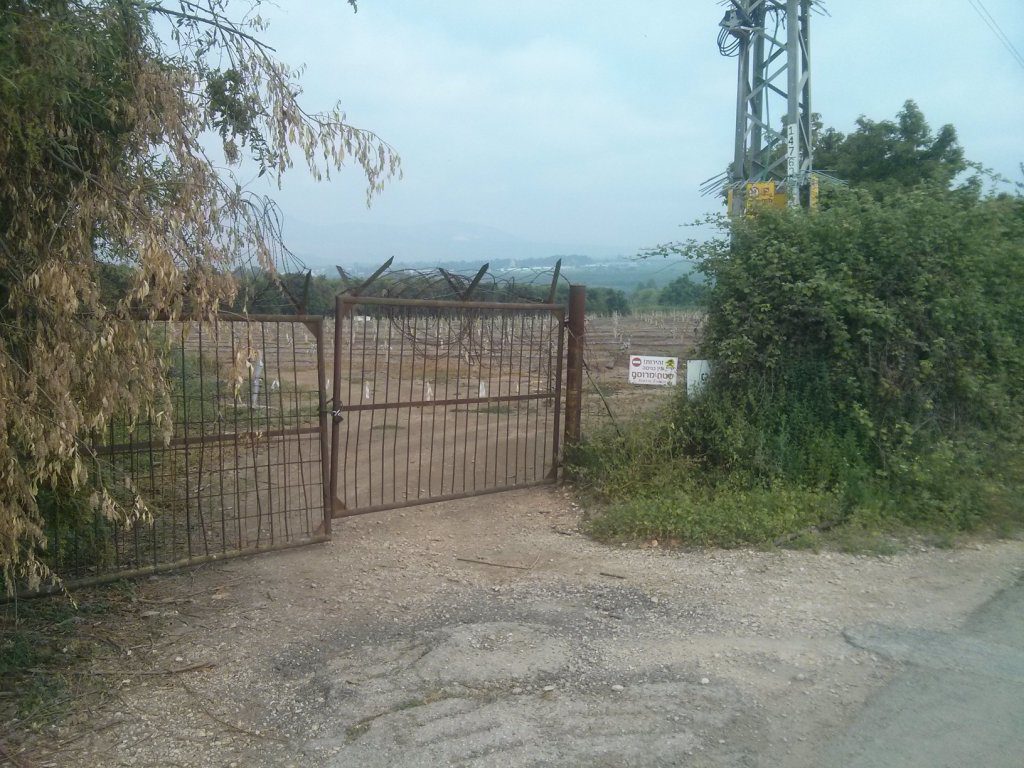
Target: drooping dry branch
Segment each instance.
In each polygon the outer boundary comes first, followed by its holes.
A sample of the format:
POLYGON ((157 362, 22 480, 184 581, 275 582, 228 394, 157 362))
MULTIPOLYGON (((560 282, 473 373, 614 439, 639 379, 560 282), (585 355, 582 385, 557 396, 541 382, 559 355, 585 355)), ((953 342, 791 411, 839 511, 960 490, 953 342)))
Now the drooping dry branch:
POLYGON ((298 72, 273 58, 274 51, 261 37, 260 1, 241 8, 224 0, 68 0, 44 4, 7 4, 0 12, 0 323, 0 566, 7 591, 19 584, 33 587, 49 573, 41 556, 49 543, 44 531, 54 512, 53 498, 122 522, 135 519, 146 506, 131 487, 106 487, 83 445, 115 415, 131 421, 156 413, 160 427, 169 434, 175 416, 167 386, 168 352, 146 325, 131 320, 139 306, 171 318, 186 310, 206 315, 234 297, 233 273, 241 266, 273 272, 290 255, 282 241, 280 221, 272 202, 243 188, 229 168, 245 156, 279 184, 295 153, 316 179, 353 164, 366 177, 368 199, 401 170, 398 155, 377 135, 350 125, 339 106, 325 113, 307 113, 299 103, 298 72), (119 295, 103 296, 99 276, 111 263, 127 270, 119 295), (221 137, 228 169, 207 155, 203 139, 214 131, 221 137))

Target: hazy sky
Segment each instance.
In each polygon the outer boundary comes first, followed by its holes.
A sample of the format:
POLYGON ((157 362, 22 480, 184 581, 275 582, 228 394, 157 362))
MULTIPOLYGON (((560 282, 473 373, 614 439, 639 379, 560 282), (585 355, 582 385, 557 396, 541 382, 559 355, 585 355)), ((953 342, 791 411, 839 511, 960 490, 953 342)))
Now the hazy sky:
MULTIPOLYGON (((454 222, 497 228, 529 240, 558 243, 577 251, 593 244, 626 252, 689 234, 678 226, 718 207, 716 201, 699 196, 699 183, 724 169, 731 158, 737 61, 720 56, 715 42, 723 9, 716 0, 565 1, 361 0, 356 15, 344 0, 284 1, 263 14, 272 24, 265 36, 285 62, 305 65, 305 103, 316 110, 339 99, 353 124, 375 130, 402 154, 405 178, 388 186, 367 211, 363 183, 356 168, 320 185, 294 171, 276 195, 292 227, 310 224, 394 227, 454 222)), ((814 15, 812 26, 812 103, 828 125, 849 131, 858 115, 891 119, 906 99, 915 98, 934 129, 953 122, 968 156, 1019 180, 1018 164, 1024 160, 1024 71, 965 0, 828 0, 829 16, 814 15)), ((1019 51, 1024 52, 1024 0, 982 0, 1019 51)))

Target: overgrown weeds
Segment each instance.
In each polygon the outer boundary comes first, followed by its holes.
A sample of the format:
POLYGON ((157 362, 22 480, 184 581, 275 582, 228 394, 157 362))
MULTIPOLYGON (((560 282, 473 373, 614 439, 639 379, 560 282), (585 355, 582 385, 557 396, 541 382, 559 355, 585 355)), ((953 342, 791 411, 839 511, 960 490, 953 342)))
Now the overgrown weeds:
POLYGON ((134 598, 134 583, 122 582, 97 589, 78 592, 75 602, 65 596, 0 604, 0 721, 8 733, 5 740, 10 744, 34 732, 38 733, 60 720, 84 700, 102 695, 110 681, 85 674, 90 661, 110 657, 127 659, 128 650, 110 626, 110 615, 122 613, 134 598))
POLYGON ((574 483, 592 500, 597 511, 588 522, 590 533, 601 539, 655 539, 699 546, 765 545, 783 540, 787 546, 892 553, 910 539, 936 546, 950 546, 961 534, 985 531, 1004 538, 1024 531, 1024 453, 1017 433, 967 432, 902 456, 896 465, 884 471, 857 454, 854 442, 823 429, 816 433, 760 432, 731 413, 716 425, 720 442, 710 446, 697 439, 696 430, 715 422, 713 415, 693 413, 711 408, 721 415, 722 404, 709 399, 697 405, 681 399, 667 409, 631 423, 621 436, 609 429, 592 435, 570 455, 574 483))

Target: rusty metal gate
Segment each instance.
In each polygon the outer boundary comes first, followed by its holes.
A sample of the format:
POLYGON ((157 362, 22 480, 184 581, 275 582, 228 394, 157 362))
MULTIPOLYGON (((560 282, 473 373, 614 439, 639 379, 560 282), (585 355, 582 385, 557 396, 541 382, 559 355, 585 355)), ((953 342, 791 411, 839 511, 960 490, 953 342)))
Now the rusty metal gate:
POLYGON ((129 520, 107 518, 90 503, 42 509, 47 545, 40 558, 69 586, 143 574, 222 558, 329 540, 333 518, 555 482, 559 474, 564 418, 566 440, 578 441, 582 368, 584 289, 570 289, 568 325, 564 306, 552 302, 558 268, 546 303, 470 301, 466 298, 485 270, 486 265, 458 301, 339 295, 334 323, 313 315, 239 315, 223 312, 214 319, 139 320, 155 348, 161 349, 170 388, 168 404, 133 419, 114 419, 85 449, 101 485, 129 510, 129 520), (333 372, 328 379, 324 347, 334 341, 333 372))
POLYGON ((155 346, 163 349, 169 382, 173 432, 167 436, 159 426, 165 414, 151 412, 135 422, 116 420, 94 438, 90 451, 104 486, 128 501, 136 494, 144 505, 127 525, 93 512, 77 517, 66 509, 57 510, 45 520, 48 543, 43 559, 67 584, 75 584, 166 569, 229 556, 326 540, 324 529, 329 527, 328 438, 325 396, 324 317, 300 315, 238 315, 222 312, 215 321, 139 321, 155 346))
POLYGON ((556 481, 559 465, 563 395, 563 351, 565 336, 565 306, 549 303, 506 303, 344 296, 337 298, 334 343, 331 472, 334 518, 512 489, 556 481))

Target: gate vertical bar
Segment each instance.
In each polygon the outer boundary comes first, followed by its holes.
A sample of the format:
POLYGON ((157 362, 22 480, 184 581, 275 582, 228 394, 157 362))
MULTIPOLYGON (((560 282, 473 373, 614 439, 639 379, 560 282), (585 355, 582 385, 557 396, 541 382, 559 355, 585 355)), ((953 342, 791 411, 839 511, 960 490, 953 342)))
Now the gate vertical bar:
POLYGON ((585 315, 586 287, 582 285, 571 285, 569 291, 568 316, 567 324, 568 336, 566 389, 565 442, 568 445, 578 444, 581 439, 581 422, 584 344, 585 340, 585 315))
POLYGON ((560 449, 561 427, 560 420, 562 404, 562 383, 564 344, 564 339, 566 331, 566 318, 564 310, 553 312, 552 322, 556 325, 558 337, 557 342, 555 383, 554 406, 554 418, 552 443, 552 466, 548 476, 552 479, 557 479, 558 471, 561 465, 560 449))
POLYGON ((320 429, 320 443, 322 476, 321 481, 323 494, 323 532, 327 535, 331 535, 333 495, 334 485, 332 471, 334 459, 329 441, 333 439, 328 437, 328 410, 326 406, 326 366, 324 344, 324 333, 325 319, 320 317, 311 325, 316 344, 318 388, 318 422, 320 429))
MULTIPOLYGON (((328 518, 332 517, 336 506, 343 508, 344 505, 339 495, 338 483, 339 471, 341 416, 341 381, 343 320, 346 310, 341 294, 335 300, 334 356, 333 363, 332 400, 332 418, 330 464, 330 490, 331 500, 328 518)), ((330 534, 330 521, 325 524, 325 533, 330 534)))
MULTIPOLYGON (((332 515, 337 518, 557 481, 563 446, 563 425, 566 384, 564 353, 568 326, 566 307, 549 303, 435 300, 343 295, 336 304, 339 326, 335 342, 334 431, 332 435, 332 515), (398 355, 380 356, 372 369, 382 398, 364 399, 352 392, 351 357, 361 355, 360 341, 354 338, 354 319, 407 317, 403 335, 409 334, 413 355, 407 388, 403 373, 407 344, 400 345, 398 355), (347 449, 350 436, 357 447, 378 420, 396 428, 407 411, 412 438, 405 448, 407 462, 422 440, 414 477, 405 477, 406 486, 414 485, 412 497, 387 493, 389 448, 378 444, 368 460, 347 449), (367 475, 370 486, 384 484, 381 498, 360 498, 344 472, 353 465, 367 475), (527 469, 513 472, 501 462, 527 462, 527 469), (350 390, 343 403, 342 373, 350 390), (513 407, 517 422, 514 442, 511 435, 513 407), (368 315, 359 314, 356 305, 368 306, 368 315), (399 372, 397 387, 389 383, 395 372, 399 372), (360 415, 368 420, 360 436, 360 415)), ((583 363, 581 347, 577 356, 577 393, 575 409, 579 413, 583 363)), ((398 461, 394 443, 390 450, 390 461, 398 461)), ((369 329, 363 329, 363 342, 369 341, 369 329)))

